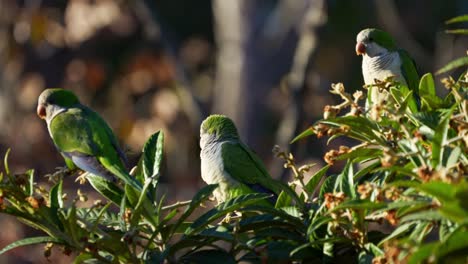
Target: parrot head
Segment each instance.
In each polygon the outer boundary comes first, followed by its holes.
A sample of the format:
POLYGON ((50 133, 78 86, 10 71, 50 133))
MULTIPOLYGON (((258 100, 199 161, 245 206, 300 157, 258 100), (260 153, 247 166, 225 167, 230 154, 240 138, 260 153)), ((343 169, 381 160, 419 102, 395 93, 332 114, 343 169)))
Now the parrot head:
POLYGON ((395 43, 391 36, 386 32, 378 29, 372 28, 368 28, 359 32, 356 39, 357 42, 356 47, 356 55, 366 55, 370 57, 379 56, 389 52, 390 51, 395 51, 397 48, 395 43))
POLYGON ((238 139, 238 133, 233 121, 229 118, 223 115, 211 115, 203 121, 200 128, 201 143, 202 147, 209 139, 219 140, 220 139, 238 139))
POLYGON ((37 114, 41 119, 49 120, 58 113, 64 111, 68 108, 80 103, 78 99, 74 93, 68 90, 57 88, 52 89, 47 89, 42 92, 38 99, 37 114))

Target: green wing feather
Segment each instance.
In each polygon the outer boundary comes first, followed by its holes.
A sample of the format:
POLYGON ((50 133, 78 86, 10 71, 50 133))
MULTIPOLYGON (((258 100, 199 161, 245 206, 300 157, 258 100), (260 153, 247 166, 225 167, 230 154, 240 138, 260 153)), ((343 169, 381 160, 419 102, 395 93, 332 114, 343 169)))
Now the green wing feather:
POLYGON ((76 152, 96 157, 101 164, 109 171, 116 176, 141 191, 141 186, 137 183, 135 179, 128 174, 125 168, 120 151, 117 146, 117 140, 109 127, 106 123, 97 113, 86 107, 78 107, 70 108, 64 113, 58 114, 52 121, 50 125, 51 135, 56 146, 63 152, 76 152))
POLYGON ((419 98, 419 75, 414 61, 405 50, 398 50, 402 64, 401 67, 401 71, 407 83, 409 90, 413 92, 413 100, 409 100, 409 105, 413 112, 417 111, 418 107, 417 98, 419 98))
POLYGON ((270 190, 276 194, 279 194, 280 188, 275 180, 272 179, 260 159, 248 147, 241 143, 235 142, 234 143, 226 142, 222 146, 222 157, 224 161, 224 168, 227 173, 236 180, 244 184, 251 185, 258 184, 265 188, 270 190))
POLYGON ((414 61, 405 50, 399 50, 400 60, 401 58, 402 63, 401 67, 401 71, 404 76, 410 90, 412 90, 415 94, 419 94, 418 88, 419 86, 419 75, 414 61))

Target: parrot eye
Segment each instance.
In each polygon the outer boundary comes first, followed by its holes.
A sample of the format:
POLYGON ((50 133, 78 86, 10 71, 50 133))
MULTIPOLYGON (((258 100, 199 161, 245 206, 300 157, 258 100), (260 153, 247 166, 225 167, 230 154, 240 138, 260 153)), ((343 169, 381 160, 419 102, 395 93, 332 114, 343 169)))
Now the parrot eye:
POLYGON ((369 41, 372 42, 375 40, 371 37, 369 37, 369 41))

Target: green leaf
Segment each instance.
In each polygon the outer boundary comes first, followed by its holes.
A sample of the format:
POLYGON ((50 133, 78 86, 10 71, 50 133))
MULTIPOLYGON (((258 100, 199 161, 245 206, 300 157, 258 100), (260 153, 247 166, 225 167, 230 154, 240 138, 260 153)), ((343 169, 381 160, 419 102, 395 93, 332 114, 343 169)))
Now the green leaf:
POLYGON ((34 169, 31 169, 25 172, 26 175, 28 180, 28 185, 26 185, 26 194, 27 192, 29 196, 33 196, 34 192, 34 169))
POLYGON ((195 209, 199 208, 201 203, 209 198, 209 197, 212 193, 218 186, 217 184, 211 184, 213 185, 208 185, 202 188, 193 198, 190 204, 186 208, 185 210, 174 225, 171 230, 171 233, 176 232, 176 231, 181 224, 190 216, 195 209))
POLYGON ((108 199, 113 202, 117 205, 119 205, 122 199, 123 195, 123 191, 114 183, 105 179, 102 177, 98 176, 88 173, 86 176, 89 182, 95 190, 108 199))
POLYGON ((381 149, 369 148, 359 148, 351 151, 347 153, 341 155, 336 158, 336 160, 344 160, 348 159, 354 162, 359 162, 368 159, 379 157, 382 151, 381 149))
POLYGON ((382 203, 374 202, 367 200, 347 200, 335 207, 333 210, 334 211, 342 209, 362 209, 362 210, 366 209, 371 210, 385 208, 387 204, 386 203, 382 203))
POLYGON ((10 171, 8 163, 8 158, 11 150, 12 149, 8 148, 5 154, 4 159, 4 165, 5 173, 8 177, 10 175, 10 171))
POLYGON ((150 178, 152 179, 153 185, 155 188, 160 172, 160 168, 163 156, 163 152, 164 136, 163 132, 159 131, 149 137, 143 148, 143 153, 141 159, 142 159, 143 173, 145 179, 150 178))
POLYGON ((335 182, 334 191, 337 192, 341 192, 345 193, 346 197, 353 198, 357 197, 356 196, 356 195, 354 187, 354 174, 352 164, 348 159, 348 161, 343 170, 341 174, 339 174, 335 182))
POLYGON ((149 222, 155 226, 158 224, 158 216, 155 211, 156 208, 151 202, 146 194, 150 184, 151 184, 151 181, 145 181, 145 184, 140 192, 136 190, 131 185, 125 185, 125 192, 130 203, 134 210, 132 215, 131 224, 133 226, 137 225, 140 220, 140 216, 143 215, 149 222))
POLYGON ((43 237, 35 237, 18 240, 8 245, 2 249, 0 251, 0 255, 8 251, 17 247, 29 245, 40 244, 44 243, 65 244, 63 240, 51 237, 45 236, 41 236, 43 237))
POLYGON ((353 138, 363 141, 370 141, 374 140, 381 144, 385 144, 385 141, 375 134, 380 131, 380 130, 376 123, 364 117, 360 116, 356 117, 357 116, 345 116, 341 117, 333 118, 325 120, 321 120, 320 123, 331 125, 337 127, 344 125, 350 126, 350 131, 348 135, 353 138))
POLYGON ((429 243, 416 248, 416 252, 415 252, 410 256, 408 260, 408 264, 416 264, 425 263, 428 258, 432 256, 437 246, 437 243, 429 243))
POLYGON ((409 234, 410 230, 411 232, 417 224, 416 222, 409 222, 401 224, 393 231, 393 232, 382 240, 380 241, 378 245, 381 246, 386 242, 398 237, 409 234))
POLYGON ((463 252, 465 253, 465 259, 466 261, 466 252, 468 252, 468 240, 467 238, 468 234, 468 230, 466 226, 462 226, 458 228, 457 228, 445 241, 438 246, 437 252, 436 254, 438 258, 446 257, 447 256, 458 251, 463 252))
POLYGON ((329 177, 325 179, 321 187, 319 196, 322 201, 324 198, 324 194, 327 193, 333 193, 335 187, 335 183, 338 177, 337 175, 330 175, 329 177))
POLYGON ((275 208, 280 208, 285 207, 290 205, 292 201, 292 197, 285 192, 283 191, 281 191, 275 204, 275 208))
POLYGON ((293 139, 290 143, 291 144, 297 142, 299 140, 304 138, 315 134, 315 132, 312 126, 310 127, 306 130, 304 131, 293 139))
POLYGON ((431 73, 425 73, 421 78, 419 85, 419 92, 421 95, 425 95, 436 96, 436 93, 434 81, 433 77, 431 73))
POLYGON ((452 29, 450 30, 445 30, 446 33, 451 34, 459 34, 468 35, 468 29, 452 29))
POLYGON ((235 264, 237 263, 234 257, 229 253, 223 250, 206 249, 208 250, 201 250, 189 253, 180 258, 178 262, 181 263, 194 263, 215 264, 221 263, 226 264, 235 264))
POLYGON ((323 177, 329 169, 330 165, 326 165, 316 172, 311 177, 307 183, 304 188, 308 194, 313 194, 318 185, 321 181, 323 177))
POLYGON ((224 226, 219 225, 212 228, 209 228, 204 230, 198 234, 196 235, 203 237, 215 238, 216 240, 233 241, 234 237, 232 233, 232 230, 229 229, 224 226))
POLYGON ((60 180, 57 184, 52 187, 49 193, 50 205, 51 208, 63 208, 63 200, 62 195, 63 197, 62 189, 63 181, 61 178, 60 180))
POLYGON ((187 236, 196 232, 205 226, 217 219, 248 205, 255 204, 266 199, 271 196, 267 194, 257 193, 252 193, 250 194, 240 195, 234 198, 220 204, 216 207, 210 210, 195 220, 193 224, 184 232, 187 236))
POLYGON ((449 24, 463 22, 468 22, 468 14, 464 15, 461 15, 450 19, 446 21, 445 20, 445 24, 449 24))
POLYGON ((439 124, 435 130, 435 133, 432 144, 432 156, 431 160, 432 168, 437 168, 439 164, 442 164, 444 153, 443 155, 444 149, 444 145, 447 139, 448 131, 450 127, 449 125, 450 119, 454 110, 456 106, 455 104, 441 119, 439 124))
POLYGON ((435 130, 439 124, 441 116, 441 113, 436 111, 427 111, 423 112, 419 112, 412 115, 421 123, 429 128, 433 130, 435 130))
POLYGON ((84 252, 84 253, 79 254, 73 261, 73 264, 76 264, 89 263, 85 261, 94 260, 95 260, 95 258, 92 254, 84 252))
POLYGON ((458 58, 450 62, 446 65, 437 71, 436 74, 437 75, 447 72, 460 67, 468 65, 468 56, 466 56, 464 57, 458 58))
POLYGON ((446 240, 450 235, 452 233, 455 231, 458 225, 446 219, 443 219, 441 222, 439 230, 439 235, 440 239, 442 242, 446 240))

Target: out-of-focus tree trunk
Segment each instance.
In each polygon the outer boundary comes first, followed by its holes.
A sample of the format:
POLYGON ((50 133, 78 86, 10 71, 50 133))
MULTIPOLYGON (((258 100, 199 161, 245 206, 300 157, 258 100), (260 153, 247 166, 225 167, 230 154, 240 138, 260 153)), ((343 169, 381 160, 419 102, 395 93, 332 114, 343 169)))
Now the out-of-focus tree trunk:
MULTIPOLYGON (((272 88, 279 85, 280 81, 290 72, 293 61, 296 54, 295 50, 300 38, 302 22, 306 15, 309 6, 315 6, 316 2, 323 2, 323 0, 298 1, 294 0, 281 1, 274 7, 268 6, 263 2, 244 0, 233 1, 215 0, 213 4, 213 10, 215 21, 215 32, 218 49, 217 67, 215 83, 213 113, 222 113, 231 117, 237 125, 241 136, 250 144, 261 153, 271 150, 271 146, 266 146, 264 138, 265 132, 260 130, 268 121, 268 117, 265 113, 267 97, 272 88)), ((308 52, 298 54, 306 56, 301 61, 308 61, 308 52)), ((298 77, 304 79, 304 72, 298 77)), ((275 130, 267 132, 274 134, 275 130)))
POLYGON ((304 80, 309 59, 317 44, 316 33, 315 29, 322 25, 325 11, 324 6, 324 0, 311 0, 303 1, 291 0, 279 1, 277 5, 272 7, 258 1, 240 0, 233 1, 213 0, 213 10, 215 21, 215 32, 218 49, 217 66, 215 84, 213 113, 222 113, 232 117, 238 127, 241 136, 256 150, 261 154, 270 153, 275 140, 279 140, 283 144, 291 139, 298 123, 299 110, 294 104, 300 104, 300 91, 304 86, 304 80), (261 131, 270 120, 266 110, 266 105, 269 92, 281 82, 288 74, 287 83, 291 91, 291 96, 285 96, 284 100, 290 100, 291 106, 283 116, 286 121, 281 124, 281 134, 275 137, 276 131, 261 131), (270 138, 270 142, 266 141, 266 134, 270 138))
POLYGON ((250 0, 227 1, 221 0, 215 0, 213 3, 213 9, 215 20, 215 31, 218 48, 216 79, 214 94, 214 98, 213 113, 221 113, 231 117, 236 124, 241 134, 246 134, 245 113, 246 115, 247 96, 245 86, 245 75, 247 71, 246 67, 245 48, 248 30, 246 29, 249 18, 246 13, 250 0))

